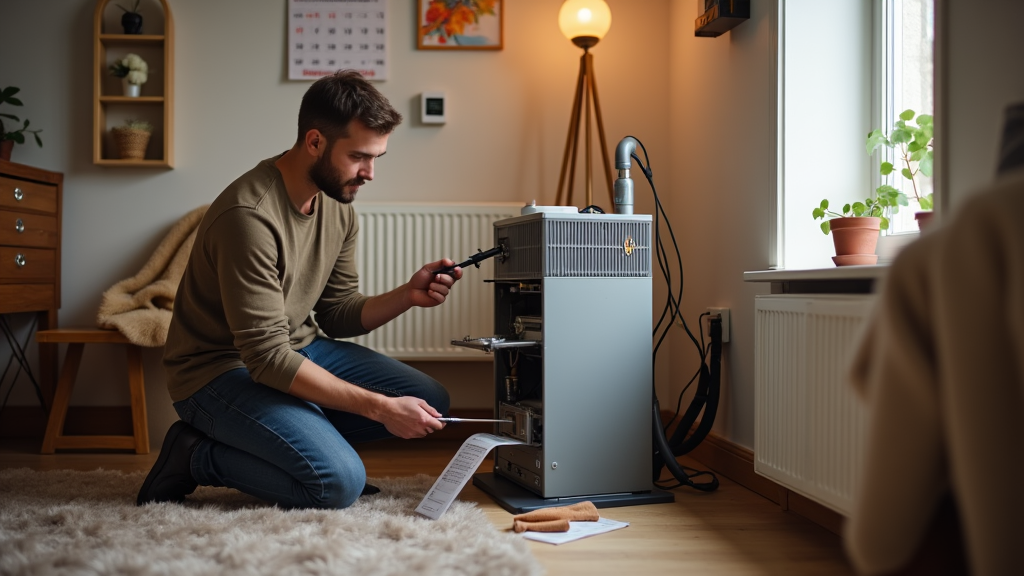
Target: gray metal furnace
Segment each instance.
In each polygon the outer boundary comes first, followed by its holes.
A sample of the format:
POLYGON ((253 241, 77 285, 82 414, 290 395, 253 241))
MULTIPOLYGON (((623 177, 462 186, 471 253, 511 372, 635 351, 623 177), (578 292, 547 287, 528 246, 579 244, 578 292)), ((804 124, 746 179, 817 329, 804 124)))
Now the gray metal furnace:
POLYGON ((673 494, 655 489, 652 482, 652 219, 650 215, 581 214, 558 207, 524 207, 524 215, 494 223, 495 245, 503 248, 493 267, 495 336, 452 342, 494 353, 495 417, 513 422, 495 425, 495 434, 516 438, 527 444, 496 448, 494 473, 476 475, 473 482, 513 513, 587 499, 602 507, 673 501, 673 494))

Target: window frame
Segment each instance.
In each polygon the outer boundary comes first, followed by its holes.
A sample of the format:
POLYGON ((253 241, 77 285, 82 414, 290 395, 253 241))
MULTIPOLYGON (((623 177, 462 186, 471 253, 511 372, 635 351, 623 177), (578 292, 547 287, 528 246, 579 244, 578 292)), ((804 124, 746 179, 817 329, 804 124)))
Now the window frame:
MULTIPOLYGON (((809 212, 814 205, 806 193, 788 189, 787 166, 787 135, 786 101, 787 91, 787 8, 799 8, 802 0, 774 0, 771 14, 772 44, 771 77, 775 80, 770 95, 770 104, 776 115, 772 140, 774 146, 771 179, 773 192, 769 206, 772 216, 769 226, 769 269, 792 269, 806 268, 808 259, 795 257, 799 253, 787 250, 787 225, 813 227, 809 212), (807 218, 799 218, 799 209, 806 205, 807 218), (793 221, 787 222, 787 203, 794 206, 788 213, 793 221), (795 261, 801 265, 797 268, 791 265, 795 261)), ((895 32, 902 29, 902 12, 896 8, 902 0, 871 0, 870 33, 860 41, 867 44, 850 47, 850 51, 859 51, 870 59, 870 130, 882 126, 887 132, 900 111, 897 95, 901 89, 901 59, 888 56, 901 50, 902 37, 895 32)), ((888 232, 880 236, 878 250, 879 264, 887 264, 902 247, 918 237, 918 231, 905 229, 898 232, 888 232)), ((870 188, 863 191, 863 196, 870 194, 885 181, 876 167, 880 156, 863 154, 870 188)), ((933 75, 932 82, 935 107, 939 108, 937 92, 939 69, 937 51, 933 49, 933 75)), ((933 45, 939 33, 940 0, 931 0, 933 5, 933 45)), ((939 192, 936 177, 932 182, 937 208, 939 192)), ((886 160, 893 161, 894 151, 884 149, 886 160)), ((822 260, 818 268, 830 267, 831 262, 822 260)), ((816 254, 811 256, 816 263, 820 257, 816 254)), ((857 163, 852 157, 848 162, 857 163)))

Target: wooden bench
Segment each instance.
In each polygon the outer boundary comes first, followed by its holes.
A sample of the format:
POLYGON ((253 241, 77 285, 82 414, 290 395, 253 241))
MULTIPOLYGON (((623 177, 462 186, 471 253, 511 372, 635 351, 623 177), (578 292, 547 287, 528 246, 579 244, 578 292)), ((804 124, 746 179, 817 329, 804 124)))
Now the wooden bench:
POLYGON ((44 436, 41 452, 45 454, 53 454, 56 449, 133 449, 138 454, 150 453, 146 407, 143 366, 140 347, 133 344, 119 332, 113 330, 64 328, 38 331, 35 336, 39 343, 55 344, 64 343, 68 344, 65 360, 60 373, 44 436), (69 402, 81 361, 85 344, 94 343, 120 344, 126 347, 128 366, 128 383, 130 392, 133 429, 133 435, 87 435, 65 436, 63 430, 69 402))

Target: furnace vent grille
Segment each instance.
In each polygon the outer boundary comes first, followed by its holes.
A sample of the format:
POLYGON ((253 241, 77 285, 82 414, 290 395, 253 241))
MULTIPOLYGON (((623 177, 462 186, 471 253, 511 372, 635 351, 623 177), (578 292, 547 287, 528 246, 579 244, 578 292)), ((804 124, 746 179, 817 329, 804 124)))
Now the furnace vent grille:
POLYGON ((647 277, 651 275, 650 264, 650 227, 647 223, 631 222, 570 220, 566 221, 546 220, 546 277, 647 277))
POLYGON ((542 251, 543 241, 542 230, 543 220, 535 219, 530 221, 520 222, 506 226, 495 226, 495 245, 503 244, 508 248, 509 254, 505 260, 495 259, 495 279, 503 280, 537 279, 543 276, 543 255, 542 251))
POLYGON ((495 228, 496 240, 509 247, 509 256, 506 261, 497 263, 495 279, 508 280, 548 277, 651 277, 651 223, 647 221, 629 221, 594 218, 539 219, 495 228))

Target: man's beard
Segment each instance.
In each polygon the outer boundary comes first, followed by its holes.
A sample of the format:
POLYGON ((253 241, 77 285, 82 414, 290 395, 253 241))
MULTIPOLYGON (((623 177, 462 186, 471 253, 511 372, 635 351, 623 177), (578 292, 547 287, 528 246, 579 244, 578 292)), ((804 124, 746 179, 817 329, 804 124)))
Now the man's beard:
POLYGON ((331 154, 331 145, 322 156, 315 161, 308 174, 309 179, 327 196, 341 203, 346 204, 353 202, 356 194, 356 190, 346 190, 346 187, 362 186, 366 181, 358 177, 345 182, 341 182, 341 173, 328 160, 331 154))

